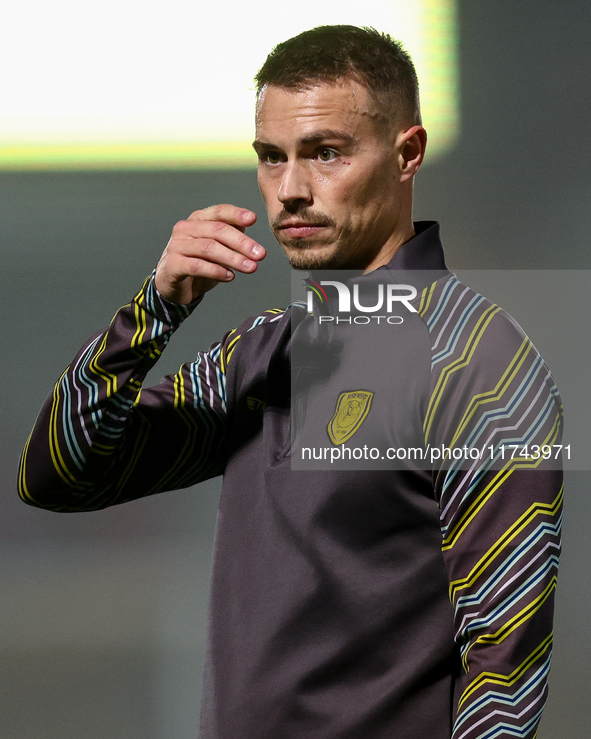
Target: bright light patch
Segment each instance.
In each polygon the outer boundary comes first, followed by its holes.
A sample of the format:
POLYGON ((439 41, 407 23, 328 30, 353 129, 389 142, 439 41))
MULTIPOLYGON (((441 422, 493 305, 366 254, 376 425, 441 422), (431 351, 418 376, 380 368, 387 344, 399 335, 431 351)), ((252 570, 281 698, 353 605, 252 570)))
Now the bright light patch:
POLYGON ((334 23, 373 26, 401 40, 415 61, 420 79, 423 116, 429 135, 429 160, 450 146, 458 133, 458 114, 455 0, 365 0, 340 0, 337 13, 333 0, 299 0, 297 8, 264 0, 247 3, 233 0, 205 3, 186 0, 169 0, 165 5, 144 0, 104 0, 99 5, 70 0, 22 0, 5 9, 0 62, 4 71, 0 109, 0 167, 5 169, 88 168, 199 168, 255 166, 256 158, 252 150, 254 102, 253 77, 273 45, 314 26, 334 23))

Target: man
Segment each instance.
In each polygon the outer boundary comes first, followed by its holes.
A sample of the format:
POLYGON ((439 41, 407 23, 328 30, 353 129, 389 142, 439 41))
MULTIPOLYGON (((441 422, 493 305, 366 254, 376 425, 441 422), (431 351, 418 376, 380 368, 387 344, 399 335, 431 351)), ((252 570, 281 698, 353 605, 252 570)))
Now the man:
POLYGON ((142 390, 141 382, 172 334, 210 288, 256 270, 266 251, 244 233, 256 214, 232 205, 211 206, 178 223, 154 274, 134 299, 117 313, 110 327, 83 347, 48 399, 23 454, 19 482, 24 501, 59 511, 95 509, 224 474, 212 587, 210 636, 201 732, 204 739, 345 739, 433 739, 535 736, 546 695, 562 494, 561 474, 540 450, 560 441, 561 406, 551 375, 527 338, 504 312, 458 282, 445 266, 436 223, 412 224, 412 186, 425 151, 426 135, 420 121, 416 76, 410 59, 394 41, 371 30, 338 26, 317 28, 276 47, 257 76, 256 149, 259 181, 272 230, 294 267, 313 270, 350 268, 361 273, 345 282, 353 292, 387 279, 408 290, 408 309, 396 330, 380 336, 388 362, 371 364, 373 345, 361 331, 362 352, 345 336, 327 346, 318 301, 311 315, 300 305, 251 318, 158 387, 142 390), (292 469, 291 405, 314 431, 322 417, 324 442, 341 451, 352 434, 362 449, 387 440, 389 450, 421 449, 425 455, 385 469, 366 465, 324 470, 292 469), (313 368, 304 391, 297 382, 291 396, 290 366, 302 344, 329 360, 329 377, 313 368), (466 449, 461 464, 449 449, 466 449))

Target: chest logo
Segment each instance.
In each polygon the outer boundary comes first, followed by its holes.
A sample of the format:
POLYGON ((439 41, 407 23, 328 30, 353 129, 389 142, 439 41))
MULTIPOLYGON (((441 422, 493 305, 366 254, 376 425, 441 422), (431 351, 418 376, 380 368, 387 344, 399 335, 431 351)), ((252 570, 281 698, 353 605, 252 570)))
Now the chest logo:
POLYGON ((335 412, 328 425, 327 430, 329 437, 333 444, 339 445, 350 439, 357 431, 369 413, 374 393, 369 391, 360 390, 344 392, 340 394, 337 400, 335 412))

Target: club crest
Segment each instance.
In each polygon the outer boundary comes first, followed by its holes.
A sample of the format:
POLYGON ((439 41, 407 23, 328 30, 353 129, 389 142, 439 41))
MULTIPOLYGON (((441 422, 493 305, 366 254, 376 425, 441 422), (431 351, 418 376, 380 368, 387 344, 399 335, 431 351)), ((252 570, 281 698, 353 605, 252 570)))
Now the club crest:
POLYGON ((365 419, 369 412, 374 393, 362 390, 344 392, 340 394, 337 400, 335 412, 328 425, 327 430, 329 437, 333 444, 339 445, 350 439, 357 431, 365 419))

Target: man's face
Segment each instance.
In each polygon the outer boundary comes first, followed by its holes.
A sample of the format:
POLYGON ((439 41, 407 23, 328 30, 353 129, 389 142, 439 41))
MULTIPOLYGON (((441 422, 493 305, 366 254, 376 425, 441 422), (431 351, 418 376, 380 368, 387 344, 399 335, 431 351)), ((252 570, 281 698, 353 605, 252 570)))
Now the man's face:
POLYGON ((401 145, 396 130, 381 123, 365 87, 351 78, 334 83, 323 83, 301 91, 272 86, 262 90, 257 110, 255 148, 259 157, 258 174, 259 186, 267 209, 270 226, 293 267, 303 269, 350 268, 355 269, 372 269, 387 262, 399 244, 392 245, 400 230, 403 194, 400 160, 401 145))

